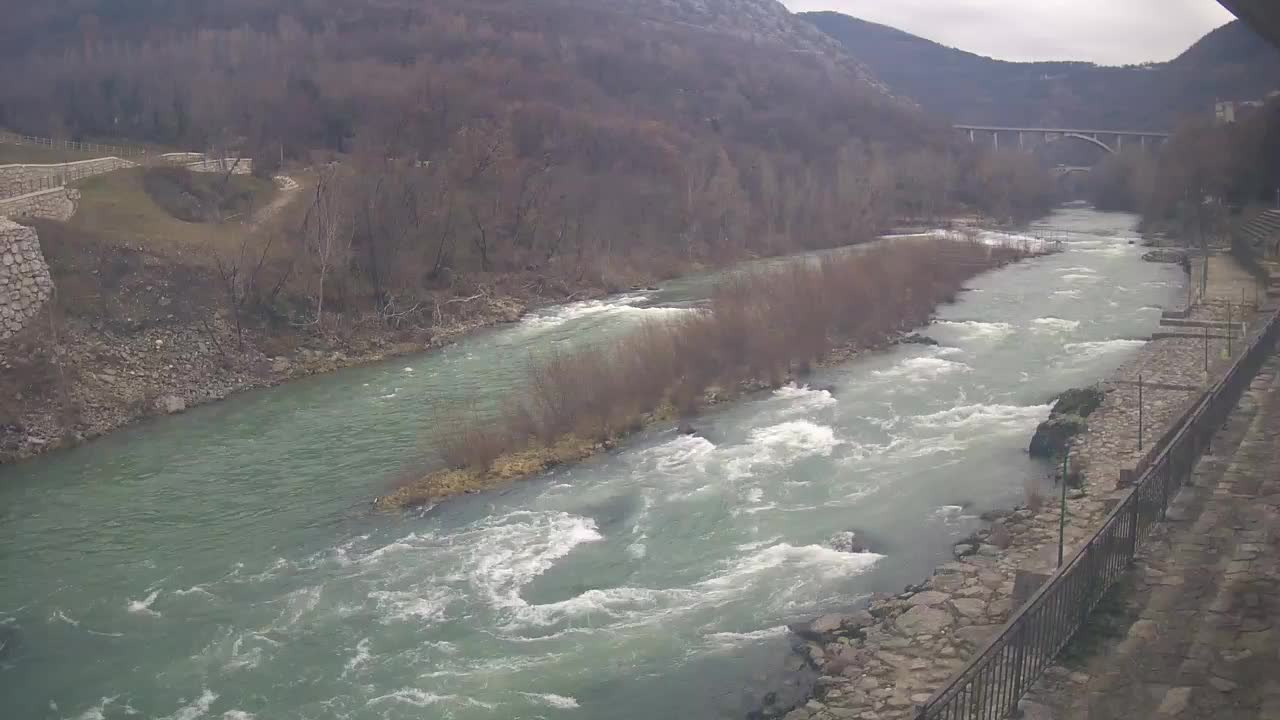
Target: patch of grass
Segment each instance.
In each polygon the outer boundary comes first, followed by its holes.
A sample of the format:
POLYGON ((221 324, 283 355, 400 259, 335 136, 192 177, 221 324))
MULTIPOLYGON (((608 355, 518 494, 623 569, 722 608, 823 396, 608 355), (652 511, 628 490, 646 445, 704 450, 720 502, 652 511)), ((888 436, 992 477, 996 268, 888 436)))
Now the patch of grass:
MULTIPOLYGON (((87 179, 77 185, 81 198, 76 214, 68 223, 72 227, 97 234, 107 240, 194 263, 206 263, 213 252, 233 254, 238 251, 240 242, 247 229, 239 219, 220 223, 194 223, 180 220, 157 203, 144 186, 145 168, 131 168, 87 179)), ((269 187, 257 189, 254 195, 257 202, 265 202, 274 191, 267 182, 254 179, 241 179, 247 183, 263 183, 269 187)))

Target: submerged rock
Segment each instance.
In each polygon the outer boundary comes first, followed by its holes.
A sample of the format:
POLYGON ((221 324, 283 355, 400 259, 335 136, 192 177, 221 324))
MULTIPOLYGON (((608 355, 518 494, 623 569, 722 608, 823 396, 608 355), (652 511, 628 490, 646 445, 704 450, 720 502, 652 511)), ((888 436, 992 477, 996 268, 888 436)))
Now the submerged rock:
POLYGON ((930 337, 922 335, 916 333, 912 333, 903 337, 898 340, 898 344, 914 344, 930 346, 937 346, 941 343, 930 337))
POLYGON ((1029 452, 1032 457, 1045 458, 1060 457, 1066 450, 1071 439, 1087 430, 1087 423, 1083 418, 1073 415, 1061 415, 1051 417, 1039 425, 1029 445, 1029 452))
POLYGON ((1033 457, 1046 458, 1060 457, 1066 450, 1071 439, 1080 434, 1087 428, 1086 418, 1100 406, 1105 398, 1105 393, 1097 387, 1070 389, 1060 395, 1050 413, 1050 417, 1039 425, 1029 445, 1029 452, 1033 457))
POLYGON ((837 551, 851 553, 862 553, 871 552, 870 548, 864 540, 859 536, 857 532, 851 530, 835 533, 827 542, 827 546, 832 549, 837 551))

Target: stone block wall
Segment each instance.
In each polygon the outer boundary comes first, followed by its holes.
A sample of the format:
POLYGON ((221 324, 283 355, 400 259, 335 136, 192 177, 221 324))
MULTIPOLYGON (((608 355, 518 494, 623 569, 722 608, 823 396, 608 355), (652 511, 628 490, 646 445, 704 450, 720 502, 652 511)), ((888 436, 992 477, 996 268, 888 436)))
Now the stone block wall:
POLYGON ((106 157, 90 160, 57 164, 22 164, 0 165, 0 198, 6 198, 29 193, 36 190, 48 189, 49 184, 60 184, 98 175, 136 165, 132 162, 116 157, 106 157))
POLYGON ((7 339, 27 326, 50 298, 53 290, 53 284, 34 229, 0 218, 0 340, 7 339))
POLYGON ((175 152, 173 153, 165 153, 160 156, 161 160, 166 163, 186 165, 207 159, 205 153, 197 152, 175 152))
POLYGON ((66 221, 74 215, 76 204, 80 197, 79 191, 68 187, 58 187, 51 189, 8 198, 0 199, 0 218, 22 218, 27 217, 66 221))
POLYGON ((210 159, 192 163, 185 166, 189 171, 210 173, 217 172, 227 172, 229 168, 233 175, 248 175, 252 173, 253 163, 251 158, 225 158, 223 159, 210 159))

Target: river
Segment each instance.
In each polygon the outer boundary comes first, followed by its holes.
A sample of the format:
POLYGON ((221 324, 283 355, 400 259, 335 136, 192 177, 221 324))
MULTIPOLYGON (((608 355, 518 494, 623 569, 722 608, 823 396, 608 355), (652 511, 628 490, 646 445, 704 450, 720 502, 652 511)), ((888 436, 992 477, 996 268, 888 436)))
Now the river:
POLYGON ((1066 251, 982 275, 924 331, 940 346, 901 346, 820 371, 809 382, 717 407, 700 419, 698 437, 656 427, 607 455, 498 492, 465 497, 404 516, 371 513, 368 502, 430 447, 445 404, 465 399, 488 403, 513 391, 527 358, 561 343, 602 341, 638 319, 683 312, 711 286, 708 277, 675 282, 655 292, 545 309, 512 326, 477 334, 444 351, 298 381, 131 428, 80 448, 0 470, 0 690, 6 718, 272 718, 737 718, 786 658, 785 623, 853 605, 862 597, 924 579, 987 509, 1013 505, 1049 471, 1024 451, 1055 393, 1101 379, 1133 354, 1186 287, 1179 267, 1141 262, 1132 216, 1066 208, 1035 228, 1062 234, 1066 251), (830 538, 847 530, 869 541, 873 552, 847 553, 828 548, 830 538))

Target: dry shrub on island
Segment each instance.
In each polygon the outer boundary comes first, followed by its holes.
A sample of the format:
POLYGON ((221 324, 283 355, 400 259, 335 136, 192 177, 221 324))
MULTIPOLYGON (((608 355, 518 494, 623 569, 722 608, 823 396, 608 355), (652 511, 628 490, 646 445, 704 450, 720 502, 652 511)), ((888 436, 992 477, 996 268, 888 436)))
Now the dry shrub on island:
MULTIPOLYGON (((486 414, 473 410, 444 420, 442 426, 451 428, 440 441, 442 458, 450 468, 471 471, 479 478, 503 463, 502 478, 512 476, 510 456, 524 454, 529 473, 590 453, 590 449, 641 427, 646 421, 692 416, 707 400, 711 390, 733 391, 745 383, 778 386, 822 361, 837 347, 857 349, 877 346, 902 332, 925 323, 939 303, 952 301, 968 278, 1025 256, 1026 249, 934 238, 893 243, 791 261, 779 267, 737 274, 715 288, 708 308, 676 319, 649 321, 606 346, 584 348, 530 363, 524 397, 486 414)), ((424 501, 435 496, 429 478, 400 492, 424 501)))

